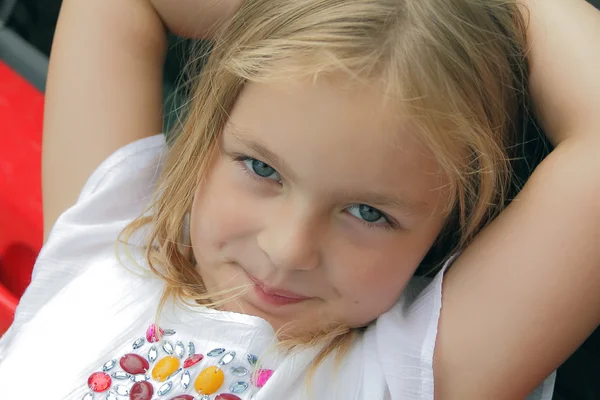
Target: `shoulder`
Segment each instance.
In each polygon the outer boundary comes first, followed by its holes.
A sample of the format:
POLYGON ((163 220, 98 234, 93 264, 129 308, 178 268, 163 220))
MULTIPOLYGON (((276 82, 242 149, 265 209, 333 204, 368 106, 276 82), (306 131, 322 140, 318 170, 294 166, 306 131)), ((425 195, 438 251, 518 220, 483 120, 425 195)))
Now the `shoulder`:
MULTIPOLYGON (((434 381, 433 360, 442 305, 442 291, 445 271, 456 258, 456 256, 451 258, 434 278, 415 277, 410 281, 398 302, 387 312, 378 318, 374 324, 369 327, 364 337, 366 344, 377 351, 374 355, 379 362, 391 399, 434 400, 434 381)), ((551 400, 554 384, 554 375, 550 376, 527 400, 551 400)))
POLYGON ((160 174, 167 148, 163 134, 139 140, 119 149, 100 164, 87 180, 75 204, 59 216, 38 258, 51 258, 64 260, 67 254, 85 250, 82 246, 86 243, 97 246, 99 240, 109 240, 113 243, 124 226, 145 212, 155 191, 156 183, 160 174))
POLYGON ((59 217, 38 257, 33 270, 32 281, 20 301, 13 325, 10 332, 14 332, 37 313, 45 304, 72 281, 97 263, 114 263, 116 255, 115 245, 122 230, 133 220, 145 212, 153 195, 166 151, 166 144, 162 134, 134 142, 118 150, 106 159, 92 174, 87 181, 76 203, 59 217))
POLYGON ((84 186, 75 204, 61 215, 54 226, 42 251, 41 256, 45 254, 45 249, 66 234, 76 234, 76 228, 93 230, 118 221, 123 222, 133 220, 144 212, 154 194, 156 183, 160 174, 167 148, 163 134, 139 140, 119 149, 100 164, 98 168, 91 174, 84 186))
POLYGON ((386 385, 392 399, 433 399, 433 355, 441 306, 443 271, 433 278, 414 277, 407 286, 398 302, 387 312, 378 318, 376 322, 368 328, 365 339, 372 342, 377 352, 375 356, 379 361, 386 385))
POLYGON ((163 135, 157 135, 134 142, 118 150, 106 159, 89 177, 76 203, 58 218, 39 256, 34 271, 34 278, 41 260, 57 261, 64 264, 75 260, 78 263, 84 260, 83 254, 96 252, 100 249, 114 245, 122 229, 133 220, 143 214, 149 206, 155 190, 157 180, 162 168, 162 161, 166 153, 166 144, 163 135))
POLYGON ((159 172, 162 161, 162 157, 166 151, 166 144, 164 135, 160 134, 139 140, 129 144, 119 149, 102 162, 94 172, 90 175, 81 192, 78 199, 78 203, 87 198, 95 193, 101 188, 106 185, 113 186, 131 182, 136 180, 152 178, 148 173, 159 172), (146 173, 141 176, 140 173, 146 173), (110 178, 114 178, 111 182, 110 178))

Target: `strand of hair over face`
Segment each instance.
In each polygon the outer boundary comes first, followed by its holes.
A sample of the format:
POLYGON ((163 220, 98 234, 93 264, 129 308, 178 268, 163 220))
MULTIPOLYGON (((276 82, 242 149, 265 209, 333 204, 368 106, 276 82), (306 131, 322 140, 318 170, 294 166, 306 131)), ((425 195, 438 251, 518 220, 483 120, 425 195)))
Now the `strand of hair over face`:
MULTIPOLYGON (((191 89, 184 118, 169 152, 148 216, 140 217, 127 226, 121 237, 124 242, 139 228, 150 225, 146 257, 149 269, 167 284, 157 316, 168 298, 187 299, 211 308, 217 306, 215 293, 208 293, 195 264, 185 223, 195 195, 208 175, 212 159, 218 150, 217 142, 237 98, 247 83, 310 77, 342 77, 352 84, 380 84, 383 93, 410 121, 448 179, 449 200, 446 209, 449 221, 432 252, 431 266, 438 266, 453 253, 465 247, 481 229, 503 209, 511 176, 509 151, 517 137, 527 92, 527 64, 525 56, 525 25, 515 1, 497 0, 277 0, 246 0, 232 19, 215 37, 209 58, 191 89)), ((341 357, 359 335, 357 330, 339 326, 297 338, 283 338, 281 346, 288 349, 326 343, 312 365, 311 374, 332 352, 341 357)), ((192 74, 198 73, 192 64, 192 74)))

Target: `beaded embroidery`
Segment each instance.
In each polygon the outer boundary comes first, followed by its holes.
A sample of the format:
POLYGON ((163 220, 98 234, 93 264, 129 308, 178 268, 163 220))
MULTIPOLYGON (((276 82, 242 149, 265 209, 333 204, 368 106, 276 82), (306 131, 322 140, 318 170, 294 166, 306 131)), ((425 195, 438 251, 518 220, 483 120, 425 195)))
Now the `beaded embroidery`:
POLYGON ((235 351, 228 351, 224 348, 216 348, 206 353, 206 357, 217 360, 215 365, 200 366, 207 358, 202 354, 196 353, 195 344, 190 341, 185 345, 183 341, 164 340, 161 346, 158 342, 162 336, 169 337, 177 334, 169 328, 164 330, 152 324, 147 328, 145 336, 135 340, 132 345, 132 352, 124 355, 118 360, 114 359, 107 361, 99 371, 92 373, 88 379, 89 392, 85 394, 82 400, 117 400, 127 397, 131 400, 152 400, 162 398, 170 400, 241 400, 237 395, 246 392, 251 385, 257 388, 263 387, 272 375, 274 370, 262 368, 258 363, 258 358, 251 354, 239 358, 235 351), (228 393, 219 393, 225 381, 226 373, 235 378, 228 388, 228 393))

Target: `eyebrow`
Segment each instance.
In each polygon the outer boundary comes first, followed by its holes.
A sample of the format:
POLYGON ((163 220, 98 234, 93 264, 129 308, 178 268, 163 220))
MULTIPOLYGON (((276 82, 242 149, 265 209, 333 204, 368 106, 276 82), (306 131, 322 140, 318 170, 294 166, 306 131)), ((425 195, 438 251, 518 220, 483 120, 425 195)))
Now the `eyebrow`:
MULTIPOLYGON (((429 208, 428 203, 410 198, 406 196, 399 197, 394 195, 390 195, 374 191, 363 192, 345 191, 344 196, 352 199, 353 203, 362 204, 367 204, 374 207, 386 207, 406 210, 408 212, 412 214, 424 214, 429 208)), ((264 145, 254 139, 249 138, 243 131, 229 123, 228 123, 224 130, 230 134, 235 141, 249 149, 260 157, 262 161, 268 164, 290 179, 294 179, 296 176, 283 159, 271 151, 264 145)))

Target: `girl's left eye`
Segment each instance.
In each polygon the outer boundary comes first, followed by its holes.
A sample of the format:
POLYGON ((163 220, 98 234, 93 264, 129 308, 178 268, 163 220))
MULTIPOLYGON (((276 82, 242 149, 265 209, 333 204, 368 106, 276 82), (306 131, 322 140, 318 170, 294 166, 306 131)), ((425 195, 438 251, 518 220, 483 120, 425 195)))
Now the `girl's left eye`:
POLYGON ((391 228, 395 228, 394 223, 382 212, 375 208, 365 204, 357 204, 351 206, 346 209, 348 213, 357 218, 367 225, 370 226, 377 226, 391 228))
POLYGON ((249 157, 243 157, 240 161, 244 164, 247 170, 257 177, 260 178, 272 180, 276 182, 281 182, 281 176, 274 168, 267 164, 259 160, 249 157))

